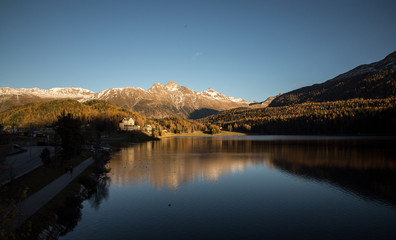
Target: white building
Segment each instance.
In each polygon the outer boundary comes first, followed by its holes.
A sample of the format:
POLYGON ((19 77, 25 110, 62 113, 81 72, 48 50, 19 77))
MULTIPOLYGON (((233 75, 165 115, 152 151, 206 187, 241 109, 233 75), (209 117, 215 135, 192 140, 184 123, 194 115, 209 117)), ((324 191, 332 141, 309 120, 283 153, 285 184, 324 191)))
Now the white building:
POLYGON ((127 131, 140 130, 140 126, 139 125, 135 125, 135 122, 133 118, 127 117, 129 118, 125 118, 119 123, 119 127, 121 131, 127 131))
POLYGON ((152 134, 152 131, 153 129, 151 125, 147 125, 146 127, 146 131, 150 134, 152 134))

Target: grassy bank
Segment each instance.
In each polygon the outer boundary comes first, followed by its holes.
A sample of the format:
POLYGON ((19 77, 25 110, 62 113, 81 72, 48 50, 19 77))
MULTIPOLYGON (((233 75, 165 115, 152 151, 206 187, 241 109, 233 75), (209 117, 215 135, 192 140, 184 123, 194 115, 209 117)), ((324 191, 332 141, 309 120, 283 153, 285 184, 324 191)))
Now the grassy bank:
MULTIPOLYGON (((59 209, 63 209, 68 201, 70 201, 70 197, 78 195, 81 189, 81 185, 79 179, 90 176, 95 172, 95 164, 90 166, 67 186, 55 197, 37 212, 22 226, 17 230, 21 233, 30 232, 31 236, 36 236, 44 230, 57 223, 57 219, 55 218, 55 214, 59 209)), ((52 168, 46 167, 41 167, 19 179, 12 183, 9 188, 11 190, 8 194, 14 194, 15 198, 19 197, 22 192, 26 189, 28 189, 28 197, 36 192, 60 176, 65 173, 65 168, 71 165, 76 166, 92 154, 87 150, 80 155, 63 164, 59 163, 55 164, 52 168)), ((102 137, 102 145, 106 143, 111 146, 119 146, 123 144, 143 142, 145 141, 156 140, 156 139, 146 134, 139 131, 140 132, 116 132, 102 137)))
POLYGON ((101 140, 105 143, 109 144, 113 149, 115 149, 121 146, 132 143, 137 143, 151 141, 155 140, 159 140, 160 139, 151 136, 141 131, 132 131, 126 132, 128 131, 124 131, 122 132, 114 132, 108 135, 102 136, 101 140))
POLYGON ((6 189, 2 193, 13 199, 19 199, 25 190, 27 198, 44 187, 65 173, 65 168, 69 166, 77 166, 92 154, 88 151, 84 151, 78 156, 72 157, 70 160, 66 161, 59 159, 56 160, 48 166, 42 166, 15 180, 2 187, 6 189))
POLYGON ((71 182, 57 195, 52 199, 32 216, 25 224, 20 227, 18 231, 26 231, 29 227, 31 230, 30 235, 35 238, 44 230, 49 228, 49 226, 54 226, 57 222, 56 216, 55 216, 57 209, 62 208, 66 205, 65 204, 71 196, 75 196, 79 194, 81 189, 81 185, 79 181, 82 177, 86 177, 91 175, 95 167, 95 162, 86 169, 77 177, 71 182))
MULTIPOLYGON (((40 190, 65 173, 65 168, 71 166, 77 166, 91 155, 89 151, 84 151, 79 155, 74 157, 67 161, 63 161, 60 159, 55 160, 48 166, 42 166, 19 178, 1 187, 1 203, 5 206, 16 204, 16 208, 10 208, 16 211, 7 216, 1 226, 7 226, 9 220, 17 216, 20 210, 19 206, 19 202, 21 202, 40 190)), ((3 237, 13 239, 26 239, 27 237, 30 239, 29 235, 33 229, 38 229, 35 224, 41 225, 43 221, 29 220, 15 232, 10 232, 11 236, 5 231, 3 237)), ((47 219, 50 215, 47 211, 47 219)), ((1 211, 5 213, 3 208, 1 211)))
MULTIPOLYGON (((44 187, 65 173, 65 168, 71 166, 76 166, 92 155, 89 150, 83 150, 80 155, 72 157, 69 161, 64 161, 60 158, 55 160, 48 166, 42 166, 15 180, 3 187, 2 195, 7 196, 12 199, 19 199, 24 192, 26 192, 25 197, 28 197, 44 187)), ((116 132, 109 135, 102 139, 102 141, 112 146, 121 146, 122 144, 135 143, 154 140, 159 140, 139 131, 134 132, 116 132)))

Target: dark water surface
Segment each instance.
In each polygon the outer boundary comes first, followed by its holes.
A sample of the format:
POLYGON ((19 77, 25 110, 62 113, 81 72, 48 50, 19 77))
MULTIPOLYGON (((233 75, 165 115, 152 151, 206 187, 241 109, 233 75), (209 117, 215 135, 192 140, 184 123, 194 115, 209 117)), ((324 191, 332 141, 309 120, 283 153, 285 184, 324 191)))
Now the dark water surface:
POLYGON ((76 228, 61 239, 283 239, 396 239, 396 155, 394 139, 370 138, 330 137, 244 136, 242 137, 188 137, 164 139, 160 141, 138 144, 114 153, 109 164, 111 181, 104 199, 83 202, 82 218, 76 228))

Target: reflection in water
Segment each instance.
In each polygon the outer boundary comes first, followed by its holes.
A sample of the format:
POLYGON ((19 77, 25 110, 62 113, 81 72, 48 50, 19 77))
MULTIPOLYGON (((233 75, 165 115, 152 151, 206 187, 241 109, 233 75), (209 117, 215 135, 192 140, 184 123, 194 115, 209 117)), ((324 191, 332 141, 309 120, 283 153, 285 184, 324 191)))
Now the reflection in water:
POLYGON ((215 181, 224 174, 233 173, 244 170, 246 167, 259 164, 265 164, 269 167, 280 169, 301 176, 329 182, 368 199, 379 200, 396 205, 396 160, 393 140, 382 141, 352 140, 339 140, 307 141, 295 140, 263 141, 259 139, 209 138, 175 138, 141 144, 126 148, 114 154, 111 163, 112 184, 127 185, 138 184, 148 180, 155 188, 160 189, 166 186, 171 189, 177 189, 180 185, 197 180, 215 181))
MULTIPOLYGON (((233 173, 241 171, 250 165, 257 164, 264 162, 268 157, 267 153, 257 152, 251 152, 247 149, 238 151, 228 151, 230 149, 238 146, 230 145, 218 139, 190 138, 182 139, 175 138, 173 139, 166 139, 159 142, 153 142, 141 144, 128 148, 124 148, 119 152, 113 155, 111 163, 112 184, 136 184, 147 180, 158 189, 166 186, 171 189, 177 189, 181 184, 200 179, 211 181, 215 181, 222 175, 230 172, 233 173)), ((239 148, 248 146, 238 144, 239 148)))
POLYGON ((90 204, 94 209, 98 210, 103 200, 108 199, 109 194, 109 190, 110 178, 106 175, 98 179, 97 185, 95 190, 92 194, 89 199, 90 204))
POLYGON ((111 183, 101 196, 111 195, 107 201, 102 201, 100 209, 89 207, 89 201, 83 202, 82 218, 77 227, 63 238, 76 240, 99 239, 368 239, 393 239, 396 233, 395 225, 396 219, 396 167, 395 140, 335 138, 324 138, 320 140, 304 137, 291 137, 245 136, 243 137, 191 137, 166 139, 156 142, 138 144, 114 153, 109 164, 111 183))
POLYGON ((79 177, 79 181, 84 187, 82 191, 78 194, 67 198, 65 204, 61 207, 56 210, 57 214, 57 223, 63 225, 64 227, 60 233, 62 236, 73 230, 81 219, 82 214, 81 212, 83 207, 82 202, 87 199, 90 203, 90 204, 94 209, 98 210, 100 205, 104 199, 108 198, 109 187, 109 183, 110 179, 107 175, 109 171, 104 165, 105 162, 107 162, 107 157, 101 157, 104 159, 97 159, 93 166, 94 170, 91 176, 79 177), (87 179, 91 179, 89 184, 85 184, 87 179))
POLYGON ((340 187, 348 192, 352 193, 369 200, 378 200, 396 206, 396 153, 394 147, 396 142, 382 142, 372 143, 359 141, 353 142, 330 142, 312 145, 284 145, 272 155, 277 156, 271 160, 274 166, 285 171, 299 176, 317 180, 318 181, 326 181, 340 187))
POLYGON ((108 154, 101 154, 96 157, 95 161, 91 167, 92 174, 88 176, 87 175, 79 176, 78 181, 82 186, 80 192, 74 195, 67 197, 63 204, 57 206, 54 210, 56 217, 56 224, 52 225, 48 229, 42 230, 37 239, 56 239, 73 231, 81 219, 82 215, 83 205, 82 206, 83 201, 88 200, 92 208, 98 210, 103 200, 108 198, 110 182, 110 179, 107 174, 111 171, 104 165, 108 162, 109 158, 108 154))

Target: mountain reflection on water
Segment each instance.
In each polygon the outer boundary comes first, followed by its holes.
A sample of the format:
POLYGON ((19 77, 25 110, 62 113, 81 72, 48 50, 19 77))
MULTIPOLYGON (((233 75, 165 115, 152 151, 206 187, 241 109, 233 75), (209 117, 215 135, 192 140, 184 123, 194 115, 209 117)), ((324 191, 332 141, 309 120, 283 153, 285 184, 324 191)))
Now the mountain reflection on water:
POLYGON ((312 179, 316 181, 325 181, 364 198, 384 202, 396 207, 396 155, 394 139, 383 140, 363 139, 326 139, 318 140, 291 138, 293 139, 265 140, 255 137, 186 137, 182 138, 172 138, 159 141, 140 144, 125 148, 113 155, 110 165, 112 185, 133 185, 147 181, 158 190, 165 187, 176 190, 180 186, 196 180, 216 181, 225 174, 242 171, 249 166, 263 164, 271 168, 278 169, 302 177, 312 179))
POLYGON ((246 144, 234 145, 234 142, 221 141, 221 139, 187 138, 184 139, 176 138, 166 139, 159 142, 151 142, 121 149, 121 151, 113 155, 111 163, 111 172, 112 184, 137 184, 147 180, 156 188, 161 188, 165 186, 171 189, 177 189, 181 184, 200 179, 211 181, 215 181, 222 175, 231 172, 238 172, 250 165, 264 163, 269 156, 263 152, 250 152, 246 144))

